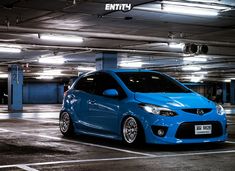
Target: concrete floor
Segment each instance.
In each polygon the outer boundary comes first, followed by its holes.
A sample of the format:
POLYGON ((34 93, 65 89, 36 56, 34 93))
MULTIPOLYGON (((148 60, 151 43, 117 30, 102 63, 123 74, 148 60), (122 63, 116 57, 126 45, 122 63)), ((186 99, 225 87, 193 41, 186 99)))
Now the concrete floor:
POLYGON ((70 170, 99 171, 110 170, 115 171, 126 170, 130 171, 149 170, 201 170, 234 170, 235 166, 235 108, 230 107, 226 108, 229 126, 228 125, 229 139, 226 143, 218 144, 177 145, 165 146, 147 144, 142 147, 126 147, 121 142, 98 138, 85 136, 79 136, 69 139, 64 138, 61 134, 58 127, 58 113, 61 105, 29 105, 24 108, 24 112, 20 113, 8 113, 6 106, 0 106, 0 170, 26 170, 30 171, 43 170, 70 170))

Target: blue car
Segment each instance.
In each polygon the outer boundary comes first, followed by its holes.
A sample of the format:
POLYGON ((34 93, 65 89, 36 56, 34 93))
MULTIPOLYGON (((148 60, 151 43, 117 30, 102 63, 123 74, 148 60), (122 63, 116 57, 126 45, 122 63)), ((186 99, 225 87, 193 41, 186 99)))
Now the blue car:
POLYGON ((116 70, 104 70, 88 73, 81 76, 77 79, 69 90, 65 94, 62 109, 60 113, 60 129, 63 135, 68 136, 75 134, 83 134, 121 140, 128 144, 133 144, 141 142, 160 144, 200 143, 213 142, 224 142, 227 138, 227 133, 226 129, 227 125, 226 116, 223 107, 192 91, 174 79, 162 73, 146 70, 124 70, 118 69, 116 70))

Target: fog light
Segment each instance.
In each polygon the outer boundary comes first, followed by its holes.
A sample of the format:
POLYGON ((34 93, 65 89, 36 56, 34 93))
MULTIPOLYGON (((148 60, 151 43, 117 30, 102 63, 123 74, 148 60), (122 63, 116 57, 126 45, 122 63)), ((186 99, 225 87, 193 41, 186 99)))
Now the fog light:
POLYGON ((163 136, 165 133, 163 129, 159 129, 157 132, 157 133, 159 136, 163 136))
POLYGON ((168 128, 169 127, 163 126, 152 126, 152 130, 155 135, 160 137, 164 137, 166 135, 168 128))

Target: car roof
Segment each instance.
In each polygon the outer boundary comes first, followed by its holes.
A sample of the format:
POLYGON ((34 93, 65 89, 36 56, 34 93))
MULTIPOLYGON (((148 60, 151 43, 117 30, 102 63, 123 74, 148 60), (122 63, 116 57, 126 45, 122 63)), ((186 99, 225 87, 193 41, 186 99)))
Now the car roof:
POLYGON ((90 74, 102 72, 110 73, 114 73, 129 72, 153 72, 157 73, 162 74, 162 73, 156 71, 144 69, 103 69, 105 70, 100 70, 88 72, 80 75, 81 76, 85 76, 90 74))

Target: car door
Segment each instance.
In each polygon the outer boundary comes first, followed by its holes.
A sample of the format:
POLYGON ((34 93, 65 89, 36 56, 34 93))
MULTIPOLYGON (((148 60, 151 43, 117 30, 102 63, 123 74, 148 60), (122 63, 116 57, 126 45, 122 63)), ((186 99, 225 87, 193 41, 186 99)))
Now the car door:
POLYGON ((122 104, 122 99, 123 99, 125 95, 123 94, 124 92, 119 85, 115 79, 110 75, 106 73, 97 73, 95 77, 95 91, 93 95, 89 96, 88 103, 88 118, 89 122, 93 125, 95 129, 94 131, 99 134, 102 134, 108 136, 116 136, 119 132, 120 107, 122 104), (103 91, 108 89, 115 89, 118 91, 119 95, 118 97, 107 97, 103 95, 103 91))
POLYGON ((78 81, 74 87, 73 93, 71 94, 72 96, 71 103, 73 103, 73 109, 75 113, 76 120, 73 122, 77 125, 76 126, 80 132, 89 132, 91 126, 87 118, 88 110, 88 99, 90 99, 90 97, 94 92, 94 87, 95 89, 94 82, 94 74, 91 74, 83 77, 79 80, 78 81))

